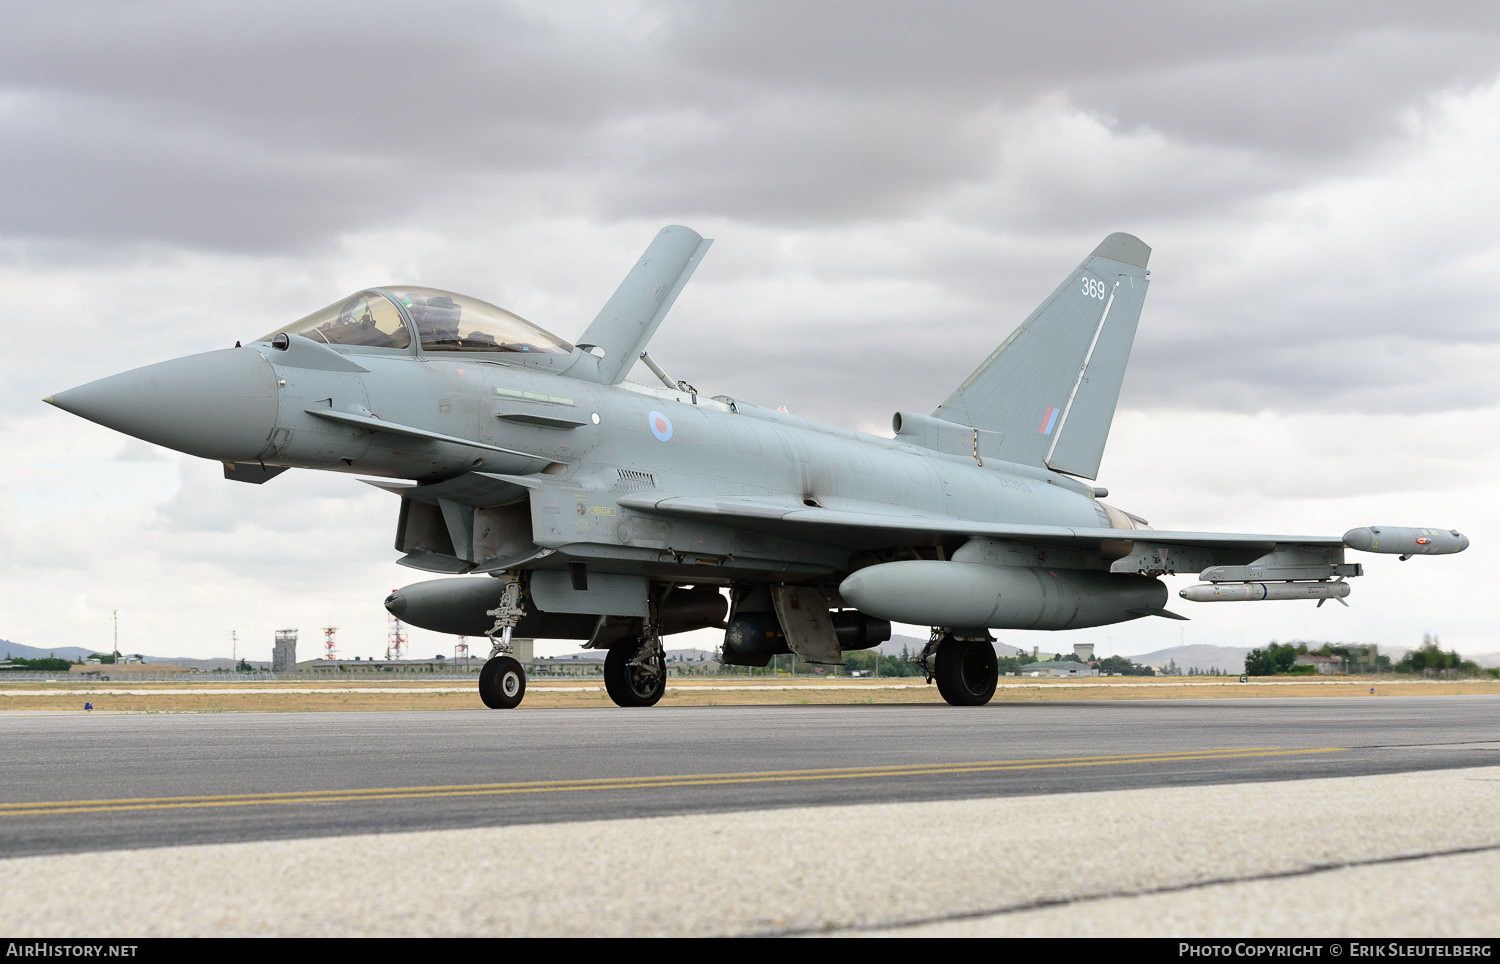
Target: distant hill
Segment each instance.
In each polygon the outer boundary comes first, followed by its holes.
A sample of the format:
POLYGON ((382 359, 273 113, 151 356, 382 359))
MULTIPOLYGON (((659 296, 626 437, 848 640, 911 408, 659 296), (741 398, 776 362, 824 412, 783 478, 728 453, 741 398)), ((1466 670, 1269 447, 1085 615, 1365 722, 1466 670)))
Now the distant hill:
MULTIPOLYGON (((920 653, 927 643, 926 638, 918 638, 899 635, 893 635, 891 639, 872 648, 887 656, 900 656, 904 648, 910 654, 920 653)), ((1020 648, 997 642, 993 645, 999 656, 1014 656, 1021 652, 1020 648)))
MULTIPOLYGON (((47 648, 29 646, 0 639, 0 658, 35 659, 54 657, 75 661, 106 650, 92 649, 70 646, 47 648)), ((234 666, 234 660, 226 658, 194 659, 143 655, 144 662, 173 664, 202 669, 226 669, 234 666)))
POLYGON ((872 648, 885 655, 900 656, 904 648, 911 654, 919 653, 925 646, 928 640, 898 635, 893 635, 891 639, 872 648))
POLYGON ((1173 647, 1144 654, 1126 657, 1135 663, 1165 668, 1174 659, 1177 667, 1184 672, 1190 669, 1201 671, 1217 669, 1227 673, 1238 675, 1244 672, 1244 661, 1250 649, 1242 647, 1227 647, 1200 644, 1173 647))
POLYGON ((98 651, 73 646, 49 648, 32 647, 0 639, 0 658, 39 659, 51 657, 74 660, 86 657, 98 651))

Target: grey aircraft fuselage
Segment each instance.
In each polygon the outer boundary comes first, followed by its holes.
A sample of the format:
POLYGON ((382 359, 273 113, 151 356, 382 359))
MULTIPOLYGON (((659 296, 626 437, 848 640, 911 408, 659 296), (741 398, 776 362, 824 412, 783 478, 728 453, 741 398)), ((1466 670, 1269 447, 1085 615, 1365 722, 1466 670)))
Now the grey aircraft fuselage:
MULTIPOLYGON (((387 598, 388 608, 429 629, 464 634, 511 632, 584 639, 601 648, 715 624, 727 629, 725 656, 761 666, 778 645, 816 662, 838 662, 840 650, 873 646, 885 620, 930 625, 951 654, 945 693, 960 702, 988 700, 995 672, 986 629, 1071 629, 1169 613, 1160 574, 1198 571, 1209 584, 1180 592, 1189 601, 1343 598, 1362 567, 1344 562, 1345 548, 1410 556, 1462 552, 1469 540, 1455 530, 1367 526, 1339 537, 1161 531, 1099 500, 1108 493, 1081 480, 1096 478, 1147 287, 1149 248, 1131 235, 1112 234, 930 415, 896 412, 894 439, 846 430, 672 382, 643 350, 711 243, 675 225, 661 231, 576 346, 492 305, 430 288, 368 289, 249 345, 176 359, 89 383, 47 400, 59 407, 128 434, 225 465, 226 478, 262 484, 289 467, 358 473, 401 498, 395 543, 405 565, 432 573, 498 576, 420 583, 387 598), (624 380, 638 358, 657 372, 662 388, 624 380), (731 588, 733 607, 725 623, 722 587, 731 588)), ((661 659, 659 640, 629 661, 628 673, 644 672, 642 659, 661 659)))
MULTIPOLYGON (((267 360, 262 382, 278 381, 276 421, 260 451, 240 451, 227 461, 272 463, 401 479, 440 480, 474 472, 533 477, 532 524, 535 544, 665 579, 744 578, 791 572, 828 574, 848 567, 848 550, 816 542, 769 541, 733 526, 661 517, 617 505, 622 494, 649 491, 685 496, 774 498, 789 505, 888 510, 937 518, 1092 527, 1110 524, 1088 487, 1045 469, 921 448, 901 436, 891 439, 835 427, 756 405, 642 385, 609 386, 507 362, 445 353, 402 357, 345 355, 371 371, 345 374, 277 365, 276 350, 259 345, 229 351, 252 352, 267 360), (318 403, 339 410, 367 409, 388 420, 539 456, 534 458, 347 427, 305 414, 318 403), (501 418, 502 414, 579 422, 571 428, 536 427, 501 418)), ((1130 528, 1123 512, 1115 520, 1130 528)))
MULTIPOLYGON (((835 543, 770 537, 732 525, 669 517, 618 505, 622 495, 653 491, 683 497, 776 499, 789 507, 880 510, 915 518, 1087 527, 1131 528, 1129 517, 1096 501, 1091 487, 1043 468, 925 448, 900 435, 890 439, 837 427, 749 403, 640 384, 603 385, 571 375, 572 366, 595 361, 579 348, 566 356, 453 353, 299 344, 281 351, 264 342, 163 363, 156 379, 160 412, 144 413, 140 430, 175 448, 218 459, 243 476, 263 464, 435 483, 474 473, 530 478, 532 541, 540 547, 595 561, 602 571, 636 572, 665 580, 775 578, 780 574, 828 575, 848 568, 850 552, 873 541, 854 535, 835 543), (229 412, 176 434, 164 428, 166 410, 204 409, 200 379, 221 393, 229 412), (449 441, 384 432, 308 414, 318 408, 426 430, 449 441), (177 380, 170 368, 179 364, 205 374, 177 380)), ((482 545, 454 556, 471 567, 486 560, 482 545)), ((970 438, 961 433, 952 448, 969 448, 970 438)), ((529 494, 518 485, 511 501, 529 494)), ((451 564, 434 571, 463 571, 451 564)))

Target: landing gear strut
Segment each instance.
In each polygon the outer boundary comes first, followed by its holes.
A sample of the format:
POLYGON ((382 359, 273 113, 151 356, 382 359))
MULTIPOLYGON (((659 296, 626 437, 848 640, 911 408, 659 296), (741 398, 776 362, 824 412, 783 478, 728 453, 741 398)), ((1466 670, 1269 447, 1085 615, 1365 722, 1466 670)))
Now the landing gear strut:
POLYGON ((963 639, 947 634, 937 644, 933 675, 940 693, 947 703, 958 706, 977 706, 987 704, 994 694, 998 680, 998 661, 991 641, 987 639, 963 639))
POLYGON ((643 707, 655 705, 662 697, 665 689, 666 669, 665 653, 659 637, 625 637, 609 647, 604 668, 605 685, 609 696, 618 705, 624 707, 643 707))
POLYGON ((482 702, 490 709, 511 709, 519 705, 524 696, 526 681, 524 668, 511 654, 513 629, 526 612, 521 604, 521 587, 519 579, 512 576, 507 579, 498 608, 485 613, 495 617, 495 624, 488 634, 492 644, 490 657, 481 669, 478 688, 482 702))

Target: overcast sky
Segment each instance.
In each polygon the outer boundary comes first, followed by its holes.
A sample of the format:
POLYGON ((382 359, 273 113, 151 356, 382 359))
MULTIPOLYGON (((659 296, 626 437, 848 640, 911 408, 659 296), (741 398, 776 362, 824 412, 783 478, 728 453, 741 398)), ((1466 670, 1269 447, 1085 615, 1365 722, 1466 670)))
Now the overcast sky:
MULTIPOLYGON (((1152 246, 1152 283, 1101 477, 1114 502, 1162 527, 1336 534, 1366 523, 1457 526, 1475 541, 1463 557, 1405 562, 1371 555, 1346 608, 1298 603, 1171 605, 1194 618, 1060 634, 1000 633, 1007 643, 1055 648, 1086 640, 1129 654, 1187 642, 1256 646, 1274 637, 1413 644, 1427 631, 1468 653, 1500 650, 1491 603, 1500 520, 1489 483, 1500 467, 1500 329, 1494 310, 1500 254, 1500 9, 1493 4, 1105 3, 800 3, 0 4, 8 41, 0 66, 0 275, 14 344, 0 359, 0 637, 35 646, 108 646, 111 610, 121 610, 121 648, 163 655, 226 655, 230 629, 250 655, 268 659, 273 628, 300 627, 304 659, 331 619, 345 655, 378 655, 385 647, 384 594, 424 575, 393 565, 397 500, 346 477, 295 471, 259 488, 223 481, 219 466, 137 443, 42 404, 40 397, 117 371, 258 336, 365 285, 408 282, 454 289, 503 305, 568 339, 577 337, 660 226, 680 222, 718 240, 651 347, 675 378, 838 424, 887 434, 893 409, 931 410, 1109 231, 1130 231, 1152 246)), ((416 653, 452 652, 452 639, 414 631, 416 653)))

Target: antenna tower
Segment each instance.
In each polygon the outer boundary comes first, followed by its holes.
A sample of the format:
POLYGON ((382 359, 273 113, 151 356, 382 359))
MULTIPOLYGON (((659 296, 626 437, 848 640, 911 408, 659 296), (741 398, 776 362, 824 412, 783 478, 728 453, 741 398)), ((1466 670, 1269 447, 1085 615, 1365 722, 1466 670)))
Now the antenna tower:
POLYGON ((403 623, 392 614, 389 618, 388 644, 385 658, 398 660, 402 659, 403 650, 407 642, 407 637, 402 624, 403 623))
POLYGON ((455 662, 459 663, 463 668, 467 668, 470 655, 470 649, 465 636, 459 635, 459 641, 455 647, 454 654, 455 662))
POLYGON ((337 631, 337 627, 328 626, 323 629, 324 639, 325 659, 330 660, 334 660, 337 658, 336 653, 335 635, 337 631))

